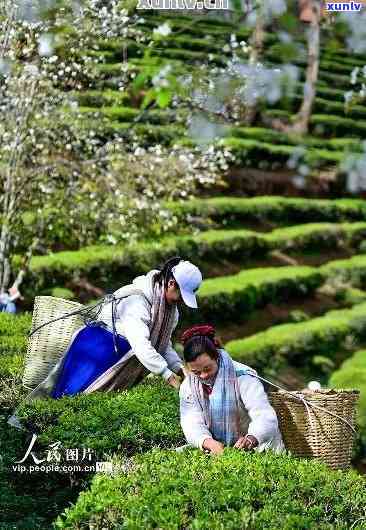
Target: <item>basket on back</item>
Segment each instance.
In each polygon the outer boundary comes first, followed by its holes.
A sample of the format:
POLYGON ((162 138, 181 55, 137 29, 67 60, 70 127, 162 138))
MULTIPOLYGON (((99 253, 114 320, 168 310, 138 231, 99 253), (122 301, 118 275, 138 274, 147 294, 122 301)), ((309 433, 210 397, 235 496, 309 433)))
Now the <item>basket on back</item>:
POLYGON ((287 392, 281 391, 269 393, 269 399, 277 414, 279 425, 286 448, 296 456, 318 458, 334 469, 345 469, 350 467, 354 437, 356 406, 359 395, 359 390, 345 390, 325 389, 312 391, 307 389, 301 392, 287 392), (298 397, 304 397, 308 404, 308 407, 298 397), (321 410, 315 407, 321 407, 326 410, 321 410))
MULTIPOLYGON (((38 385, 48 374, 62 356, 69 345, 72 337, 76 330, 80 328, 84 325, 84 321, 80 315, 74 315, 63 319, 58 320, 43 327, 29 338, 25 362, 25 368, 23 376, 23 385, 32 388, 38 385)), ((39 326, 51 320, 65 315, 71 312, 84 307, 82 304, 50 296, 39 296, 35 298, 32 322, 31 332, 39 326)))

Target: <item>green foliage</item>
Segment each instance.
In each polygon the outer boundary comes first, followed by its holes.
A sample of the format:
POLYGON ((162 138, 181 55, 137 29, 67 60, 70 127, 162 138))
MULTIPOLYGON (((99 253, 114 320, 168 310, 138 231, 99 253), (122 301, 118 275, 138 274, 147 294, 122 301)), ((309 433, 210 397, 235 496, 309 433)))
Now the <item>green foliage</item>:
MULTIPOLYGON (((341 245, 357 246, 366 232, 366 223, 359 222, 338 224, 310 224, 278 229, 266 235, 246 230, 211 230, 192 236, 169 237, 161 239, 159 243, 147 243, 131 244, 124 247, 99 246, 87 247, 82 250, 56 253, 48 257, 33 257, 28 281, 25 285, 25 291, 30 297, 39 294, 49 294, 51 289, 56 288, 73 278, 88 277, 97 285, 112 288, 131 281, 135 276, 157 266, 171 255, 181 255, 193 261, 202 269, 204 276, 210 275, 212 267, 221 264, 224 268, 227 261, 239 263, 243 265, 248 258, 256 256, 265 256, 269 250, 296 250, 333 248, 341 245)), ((343 278, 351 277, 355 284, 359 283, 366 273, 366 259, 362 256, 357 256, 351 259, 332 262, 322 268, 325 276, 335 272, 343 278)), ((273 219, 281 218, 281 210, 260 208, 256 210, 242 208, 245 204, 232 200, 231 216, 227 220, 229 225, 234 225, 243 218, 264 219, 273 212, 273 219)), ((206 212, 201 212, 205 217, 210 216, 216 221, 224 220, 227 203, 220 204, 219 200, 208 203, 193 200, 190 204, 190 211, 199 210, 202 203, 207 207, 206 212)), ((183 216, 188 214, 183 205, 180 212, 176 211, 177 215, 183 216)), ((342 212, 327 212, 325 207, 322 215, 341 214, 342 212)), ((302 216, 301 209, 296 210, 294 203, 294 215, 302 216)), ((252 272, 246 277, 251 278, 258 273, 252 272)), ((258 278, 266 276, 266 273, 260 272, 258 278)), ((349 212, 357 216, 357 209, 349 212)), ((218 279, 215 285, 219 285, 222 281, 218 279)))
POLYGON ((364 239, 360 244, 358 249, 359 253, 366 254, 366 242, 364 239))
POLYGON ((295 323, 300 322, 304 322, 310 320, 310 316, 305 312, 301 310, 294 310, 289 313, 289 317, 288 321, 291 322, 295 323))
POLYGON ((315 135, 322 136, 340 136, 344 135, 353 136, 364 137, 366 130, 366 120, 356 120, 349 118, 331 115, 321 114, 313 114, 311 117, 310 122, 315 135))
POLYGON ((27 334, 30 328, 31 322, 31 316, 29 313, 17 314, 17 315, 6 313, 0 313, 0 337, 2 338, 5 336, 21 336, 27 334))
POLYGON ((336 294, 335 299, 345 304, 350 306, 361 303, 366 301, 366 292, 360 289, 353 287, 349 287, 348 286, 339 289, 336 294))
POLYGON ((50 290, 50 296, 62 298, 67 300, 71 300, 75 299, 75 294, 69 289, 61 287, 54 287, 54 288, 50 290))
MULTIPOLYGON (((328 150, 349 150, 357 152, 362 150, 362 146, 358 140, 351 138, 344 138, 326 139, 310 136, 304 136, 300 138, 295 134, 289 134, 261 127, 231 127, 228 132, 228 136, 256 140, 268 143, 277 144, 297 145, 300 143, 302 146, 307 147, 322 148, 328 150)), ((344 108, 344 104, 342 104, 342 108, 344 108)))
POLYGON ((330 359, 330 358, 323 355, 314 355, 312 359, 312 364, 315 366, 319 366, 323 373, 331 373, 334 369, 335 364, 333 360, 330 359))
POLYGON ((170 205, 176 215, 185 215, 189 214, 204 217, 208 217, 215 222, 227 227, 233 226, 250 221, 260 221, 264 220, 272 223, 293 224, 312 222, 357 221, 366 220, 366 207, 364 201, 356 199, 344 199, 330 200, 322 199, 288 198, 272 196, 262 196, 264 197, 246 198, 220 197, 205 199, 196 199, 182 203, 170 205))
POLYGON ((328 357, 333 361, 339 364, 348 354, 346 341, 352 340, 355 347, 358 340, 364 340, 366 336, 366 321, 365 316, 366 304, 364 303, 350 309, 330 311, 323 316, 301 323, 280 325, 244 339, 231 341, 226 344, 226 349, 237 360, 243 362, 273 376, 280 369, 289 364, 299 367, 310 375, 320 375, 308 365, 309 358, 315 355, 328 357))
POLYGON ((190 259, 202 268, 204 274, 209 273, 210 267, 221 259, 244 259, 248 256, 265 251, 268 246, 265 241, 256 237, 255 233, 244 230, 234 231, 210 231, 194 236, 173 237, 161 239, 159 243, 146 243, 132 244, 124 246, 101 246, 87 247, 79 251, 69 251, 57 253, 46 257, 36 257, 32 258, 30 276, 25 288, 30 295, 45 293, 52 287, 62 285, 72 278, 87 276, 96 284, 110 288, 125 283, 129 283, 137 274, 141 274, 152 268, 156 267, 171 255, 183 255, 186 259, 190 259))
POLYGON ((346 282, 351 281, 354 286, 364 287, 366 280, 366 255, 356 255, 348 259, 332 261, 322 266, 321 271, 328 277, 335 277, 346 282))
POLYGON ((266 268, 243 271, 235 275, 206 280, 201 287, 199 293, 199 308, 200 316, 207 319, 220 322, 229 320, 236 321, 252 311, 256 307, 262 306, 269 302, 274 303, 279 300, 290 296, 303 295, 313 291, 322 283, 323 279, 316 269, 309 267, 280 267, 276 268, 266 268))
POLYGON ((29 422, 38 430, 40 443, 47 445, 58 440, 65 447, 87 447, 94 450, 102 461, 106 454, 120 453, 129 454, 145 451, 154 447, 169 447, 183 442, 183 435, 180 428, 179 415, 178 393, 160 378, 150 378, 136 387, 122 392, 98 392, 54 399, 38 399, 20 406, 18 412, 20 421, 29 422))
POLYGON ((264 237, 274 249, 288 249, 305 250, 308 248, 316 248, 320 249, 335 248, 347 242, 350 246, 357 246, 359 242, 366 236, 366 223, 358 223, 329 224, 321 223, 312 223, 274 230, 264 237))
MULTIPOLYGON (((27 346, 27 335, 31 325, 31 315, 27 313, 20 315, 1 313, 0 316, 0 382, 11 380, 16 381, 19 385, 23 373, 24 365, 24 357, 27 346)), ((1 385, 0 390, 1 393, 1 385)))
POLYGON ((66 510, 57 520, 55 527, 61 529, 111 528, 122 527, 129 530, 152 529, 177 530, 181 528, 206 530, 269 529, 276 530, 280 528, 285 530, 314 528, 323 529, 354 527, 361 529, 366 499, 364 480, 354 472, 332 472, 324 465, 314 461, 296 460, 288 455, 263 454, 248 454, 229 448, 220 458, 213 458, 194 450, 177 453, 157 450, 135 459, 130 473, 113 476, 101 475, 94 478, 91 489, 81 494, 76 505, 66 510))
POLYGON ((363 455, 365 455, 366 447, 366 351, 362 350, 357 352, 343 363, 340 368, 331 375, 328 385, 339 389, 346 388, 358 389, 360 392, 359 400, 357 404, 358 413, 357 420, 360 430, 360 438, 363 449, 363 455))

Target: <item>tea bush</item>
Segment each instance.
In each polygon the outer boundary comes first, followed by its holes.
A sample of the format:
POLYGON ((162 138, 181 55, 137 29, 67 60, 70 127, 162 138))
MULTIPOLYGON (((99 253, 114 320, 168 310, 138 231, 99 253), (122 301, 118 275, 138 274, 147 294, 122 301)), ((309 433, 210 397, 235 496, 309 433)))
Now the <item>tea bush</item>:
POLYGON ((300 367, 310 376, 322 377, 317 366, 311 366, 311 357, 318 355, 328 357, 339 365, 349 353, 345 343, 346 339, 353 341, 355 347, 358 340, 364 340, 366 336, 366 304, 362 303, 349 309, 331 311, 322 316, 306 322, 279 325, 241 340, 234 340, 227 343, 226 348, 231 355, 237 360, 248 364, 265 373, 274 374, 281 368, 289 364, 300 367))
POLYGON ((362 221, 366 221, 366 207, 365 202, 359 199, 338 199, 334 200, 324 199, 289 198, 276 196, 263 196, 250 198, 218 197, 206 199, 195 199, 182 203, 169 205, 176 215, 185 215, 189 214, 209 217, 214 221, 227 227, 250 221, 266 220, 272 223, 293 224, 311 222, 362 221))
POLYGON ((206 280, 202 285, 199 292, 199 317, 216 323, 230 320, 235 322, 241 319, 256 307, 263 306, 269 302, 275 302, 281 299, 286 299, 291 296, 309 294, 322 284, 323 277, 315 268, 307 267, 281 267, 273 268, 269 267, 242 271, 236 275, 206 280))
POLYGON ((362 445, 364 449, 363 454, 365 458, 366 452, 366 350, 358 351, 343 363, 338 370, 337 370, 331 375, 328 386, 341 389, 344 388, 352 388, 360 390, 360 397, 357 405, 358 413, 358 423, 360 430, 360 436, 362 445))
POLYGON ((143 452, 154 447, 170 447, 184 442, 179 422, 179 414, 178 393, 159 377, 151 377, 132 389, 120 392, 98 392, 65 397, 58 399, 37 399, 20 405, 17 412, 20 421, 27 425, 31 424, 33 429, 39 433, 39 441, 46 445, 59 440, 64 448, 89 447, 99 454, 99 460, 103 460, 103 455, 116 452, 128 454, 143 452))
POLYGON ((121 473, 114 476, 102 475, 95 476, 90 490, 81 493, 75 505, 67 509, 56 521, 55 528, 61 529, 114 528, 124 528, 130 530, 151 529, 178 530, 182 528, 208 530, 266 529, 270 530, 317 529, 327 530, 351 528, 361 530, 365 521, 366 488, 364 480, 353 471, 345 472, 330 471, 325 465, 315 461, 297 460, 286 454, 278 455, 270 452, 249 454, 233 449, 226 449, 221 457, 213 458, 195 450, 189 450, 182 453, 156 450, 134 459, 132 470, 128 473, 121 473))

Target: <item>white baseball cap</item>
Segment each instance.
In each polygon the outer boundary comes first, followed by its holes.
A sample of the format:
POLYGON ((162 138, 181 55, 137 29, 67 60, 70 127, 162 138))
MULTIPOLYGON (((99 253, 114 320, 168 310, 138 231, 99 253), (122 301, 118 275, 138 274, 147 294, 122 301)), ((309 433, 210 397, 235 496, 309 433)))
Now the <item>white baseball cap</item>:
POLYGON ((198 307, 196 298, 195 293, 198 289, 202 281, 202 275, 200 271, 197 266, 193 265, 191 262, 182 260, 177 265, 172 268, 172 273, 175 279, 179 286, 182 298, 185 303, 189 307, 194 308, 198 307))

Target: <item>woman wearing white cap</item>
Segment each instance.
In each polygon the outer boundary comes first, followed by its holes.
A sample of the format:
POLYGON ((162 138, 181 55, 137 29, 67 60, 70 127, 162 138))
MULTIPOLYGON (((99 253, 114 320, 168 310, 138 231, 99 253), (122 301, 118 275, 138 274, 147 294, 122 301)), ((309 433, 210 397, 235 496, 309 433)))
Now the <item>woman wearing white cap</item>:
POLYGON ((31 394, 31 398, 46 394, 54 398, 81 393, 88 393, 98 390, 106 391, 126 389, 138 383, 149 373, 160 375, 173 387, 179 388, 180 380, 178 376, 184 377, 182 360, 172 347, 171 337, 179 318, 177 303, 184 302, 188 307, 198 308, 195 293, 203 280, 200 270, 193 264, 180 258, 172 258, 166 262, 161 270, 152 270, 145 275, 135 278, 131 284, 115 291, 111 299, 104 304, 95 322, 82 328, 74 335, 71 345, 49 375, 31 394))

